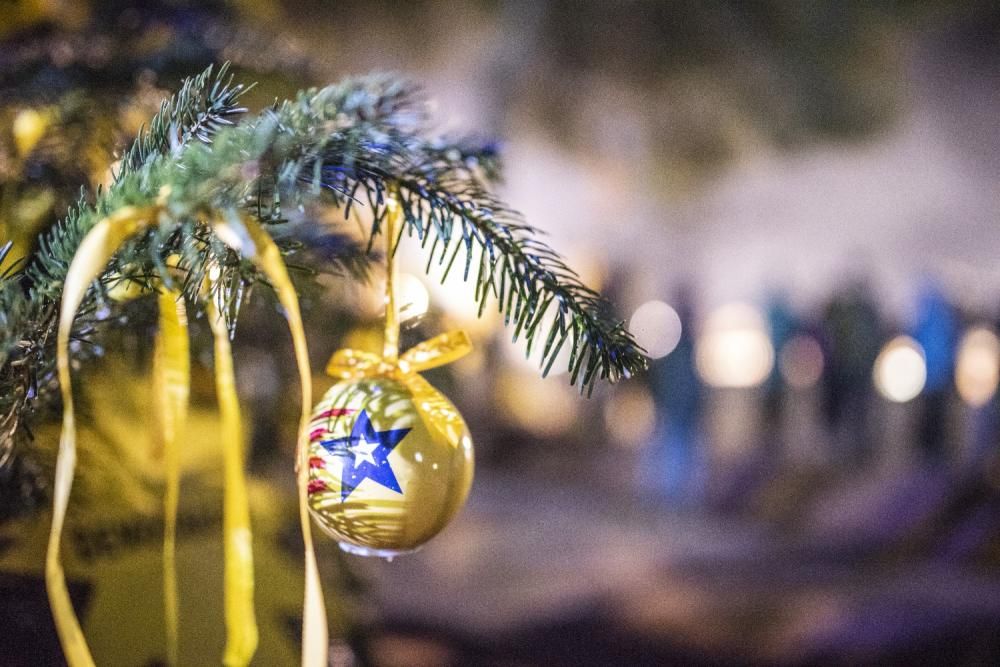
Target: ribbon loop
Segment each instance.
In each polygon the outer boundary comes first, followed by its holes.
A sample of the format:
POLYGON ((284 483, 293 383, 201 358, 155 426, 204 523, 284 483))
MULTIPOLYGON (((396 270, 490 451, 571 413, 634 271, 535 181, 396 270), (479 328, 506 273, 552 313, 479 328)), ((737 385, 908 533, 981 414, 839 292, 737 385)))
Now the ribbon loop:
POLYGON ((372 376, 391 371, 392 367, 376 354, 359 350, 349 349, 341 349, 332 356, 326 368, 327 375, 340 379, 349 380, 372 376))
POLYGON ((448 364, 470 353, 472 349, 472 344, 466 331, 458 330, 441 334, 430 339, 422 342, 406 351, 400 361, 400 369, 404 372, 418 372, 448 364))
POLYGON ((376 354, 360 350, 344 349, 337 351, 331 358, 326 368, 327 374, 341 380, 357 380, 369 377, 389 377, 403 384, 414 397, 414 402, 421 406, 420 414, 429 429, 440 432, 449 442, 458 442, 465 426, 457 410, 420 375, 422 371, 448 364, 468 354, 472 348, 468 333, 458 330, 439 335, 410 348, 394 362, 376 354))
POLYGON ((66 274, 60 309, 57 337, 57 366, 63 405, 63 423, 56 463, 53 491, 53 514, 46 556, 45 579, 54 621, 67 663, 72 667, 92 667, 94 662, 68 594, 65 575, 61 560, 61 539, 75 472, 76 452, 76 429, 70 370, 69 341, 76 312, 92 282, 98 277, 118 248, 132 236, 155 222, 160 208, 126 206, 98 222, 83 239, 66 274))

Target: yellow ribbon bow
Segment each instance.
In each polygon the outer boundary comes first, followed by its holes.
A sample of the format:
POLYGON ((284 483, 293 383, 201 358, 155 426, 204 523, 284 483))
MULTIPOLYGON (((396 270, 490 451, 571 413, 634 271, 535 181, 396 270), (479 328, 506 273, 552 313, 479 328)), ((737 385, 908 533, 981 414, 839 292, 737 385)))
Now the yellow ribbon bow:
POLYGON ((338 350, 330 359, 326 371, 330 376, 344 380, 355 380, 371 377, 388 377, 398 382, 408 389, 413 398, 413 402, 428 428, 439 433, 454 446, 458 447, 465 432, 465 425, 459 412, 448 400, 420 375, 420 371, 444 365, 460 358, 470 352, 472 347, 467 333, 460 330, 438 335, 411 348, 397 359, 387 358, 373 353, 351 349, 338 350))
POLYGON ((405 385, 409 384, 417 373, 450 363, 468 354, 473 349, 468 335, 465 331, 458 330, 438 335, 409 349, 396 360, 388 359, 373 353, 351 349, 343 349, 336 352, 331 358, 326 368, 327 374, 338 379, 351 380, 379 376, 389 376, 405 385))

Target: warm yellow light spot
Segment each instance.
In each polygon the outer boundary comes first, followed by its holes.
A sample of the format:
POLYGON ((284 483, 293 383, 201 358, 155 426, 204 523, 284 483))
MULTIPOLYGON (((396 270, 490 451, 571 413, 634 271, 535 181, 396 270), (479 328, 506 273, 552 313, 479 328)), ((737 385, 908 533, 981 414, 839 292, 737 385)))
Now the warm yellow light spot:
POLYGON ((926 380, 926 365, 924 352, 919 344, 909 336, 898 336, 885 345, 876 360, 873 375, 874 382, 877 389, 886 399, 900 404, 913 399, 922 391, 926 380))
POLYGON ((763 318, 757 309, 747 304, 734 303, 722 306, 713 312, 706 321, 696 346, 696 366, 701 377, 709 385, 722 388, 746 388, 758 385, 769 375, 774 363, 774 351, 766 331, 763 318))
POLYGON ((1000 378, 1000 342, 994 332, 986 328, 978 327, 967 332, 961 341, 956 362, 955 382, 959 395, 970 406, 979 407, 987 403, 995 394, 1000 378))
POLYGON ((625 448, 638 448, 645 444, 653 433, 656 416, 654 403, 650 392, 641 385, 632 383, 618 386, 603 408, 603 417, 606 430, 613 443, 625 448))
POLYGON ((513 421, 531 433, 541 436, 554 437, 569 431, 575 422, 581 400, 574 389, 565 383, 544 380, 535 372, 521 372, 505 373, 500 380, 500 401, 507 415, 513 418, 513 421))
POLYGON ((425 285, 417 276, 407 273, 402 273, 397 277, 396 288, 396 299, 400 312, 401 321, 423 316, 428 311, 430 300, 428 291, 425 285))
POLYGON ((120 159, 114 161, 100 172, 95 179, 95 186, 99 185, 105 188, 109 188, 114 182, 116 174, 120 173, 122 161, 120 159))
MULTIPOLYGON (((486 335, 496 330, 498 317, 495 297, 491 295, 481 317, 479 315, 479 306, 476 296, 476 281, 481 251, 473 249, 473 259, 468 279, 464 280, 465 258, 465 251, 462 247, 443 284, 441 280, 448 263, 442 264, 434 261, 427 276, 426 284, 436 306, 442 310, 452 326, 461 328, 473 335, 486 335)), ((411 259, 411 271, 424 270, 424 264, 411 259)), ((462 235, 458 234, 449 248, 448 257, 460 241, 462 235)), ((412 253, 410 257, 416 257, 421 253, 412 253)))
POLYGON ((17 113, 13 122, 12 131, 16 148, 19 155, 23 157, 30 153, 44 135, 50 122, 49 114, 42 113, 34 109, 25 109, 17 113))

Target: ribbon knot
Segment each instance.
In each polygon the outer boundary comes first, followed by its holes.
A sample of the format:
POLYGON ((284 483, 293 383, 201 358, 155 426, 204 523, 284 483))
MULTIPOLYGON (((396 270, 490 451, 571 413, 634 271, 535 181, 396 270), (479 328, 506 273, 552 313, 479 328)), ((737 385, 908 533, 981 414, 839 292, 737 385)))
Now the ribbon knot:
POLYGON ((335 378, 347 380, 355 380, 369 377, 388 376, 406 385, 410 384, 418 373, 453 362, 469 353, 472 347, 468 334, 464 331, 459 330, 441 334, 422 342, 403 353, 395 362, 373 353, 354 349, 340 349, 332 356, 326 368, 327 374, 335 378))
POLYGON ((458 411, 451 403, 421 376, 419 372, 450 363, 469 353, 472 348, 467 332, 459 330, 439 335, 412 347, 396 359, 388 359, 373 353, 350 349, 339 350, 330 359, 326 371, 330 376, 344 380, 354 380, 377 377, 388 377, 402 384, 410 393, 418 414, 429 430, 456 446, 467 442, 467 428, 458 411))

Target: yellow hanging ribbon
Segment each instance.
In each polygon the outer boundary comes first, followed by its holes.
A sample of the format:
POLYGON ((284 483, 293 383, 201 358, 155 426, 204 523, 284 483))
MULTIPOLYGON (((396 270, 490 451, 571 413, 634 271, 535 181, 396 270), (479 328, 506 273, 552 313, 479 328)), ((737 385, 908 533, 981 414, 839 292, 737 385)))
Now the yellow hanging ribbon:
POLYGON ((215 231, 218 237, 245 257, 251 259, 264 273, 272 285, 285 312, 294 347, 302 394, 302 407, 296 451, 296 467, 299 501, 299 513, 305 553, 305 586, 303 614, 302 666, 307 667, 327 667, 328 631, 320 578, 314 550, 308 506, 308 430, 312 403, 311 388, 311 375, 307 346, 296 293, 290 280, 279 250, 271 238, 257 222, 248 216, 219 219, 215 224, 215 231))
POLYGON ((224 505, 223 524, 224 546, 224 604, 226 631, 226 643, 223 659, 225 665, 243 666, 249 663, 257 647, 258 635, 253 603, 254 585, 253 556, 248 493, 245 475, 244 446, 240 409, 236 389, 228 327, 211 293, 206 300, 206 309, 214 340, 216 390, 221 420, 221 437, 224 465, 224 505))
MULTIPOLYGON (((54 486, 53 517, 46 557, 46 584, 58 635, 70 667, 87 667, 95 665, 69 597, 60 556, 61 540, 76 463, 76 435, 69 360, 69 342, 73 320, 87 290, 120 246, 133 235, 158 222, 161 207, 124 207, 97 223, 84 238, 68 270, 61 303, 57 342, 57 363, 64 409, 54 486)), ((302 406, 296 460, 302 530, 305 549, 305 588, 302 659, 304 667, 326 667, 328 648, 327 624, 306 501, 308 480, 307 451, 309 412, 311 405, 311 376, 304 332, 296 295, 277 247, 259 224, 250 218, 217 221, 214 228, 222 240, 258 265, 273 285, 286 314, 293 341, 302 389, 302 406)), ((216 338, 218 388, 225 440, 238 445, 226 447, 226 502, 227 548, 227 639, 226 664, 247 664, 252 656, 258 638, 252 612, 252 563, 248 513, 241 509, 247 499, 242 474, 242 447, 228 335, 222 345, 217 312, 210 304, 210 318, 216 338)), ((176 584, 172 574, 173 532, 176 527, 176 502, 180 470, 171 471, 169 461, 164 554, 168 641, 176 641, 176 596, 169 592, 176 584)), ((163 325, 175 332, 164 337, 162 367, 165 381, 154 389, 164 414, 180 415, 180 340, 172 322, 163 325)), ((169 310, 161 300, 161 314, 170 319, 169 310)), ((174 419, 174 439, 180 422, 174 419)), ((176 656, 176 644, 167 651, 176 656)), ((181 322, 179 309, 176 325, 181 322)))
POLYGON ((175 290, 161 288, 158 294, 159 328, 155 341, 153 371, 153 389, 158 425, 157 432, 161 440, 165 473, 163 566, 164 602, 168 665, 178 665, 178 628, 179 620, 176 566, 176 530, 180 482, 180 453, 179 441, 187 416, 190 382, 189 342, 185 304, 182 294, 175 290))
POLYGON ((88 288, 103 270, 114 253, 128 237, 156 222, 160 208, 153 206, 143 208, 125 207, 97 223, 82 241, 67 272, 61 304, 57 338, 57 365, 63 404, 63 423, 57 458, 53 491, 53 516, 46 556, 46 586, 58 635, 69 667, 90 667, 94 663, 69 597, 60 557, 61 537, 74 476, 76 457, 76 439, 75 418, 70 376, 69 343, 73 319, 88 288))

